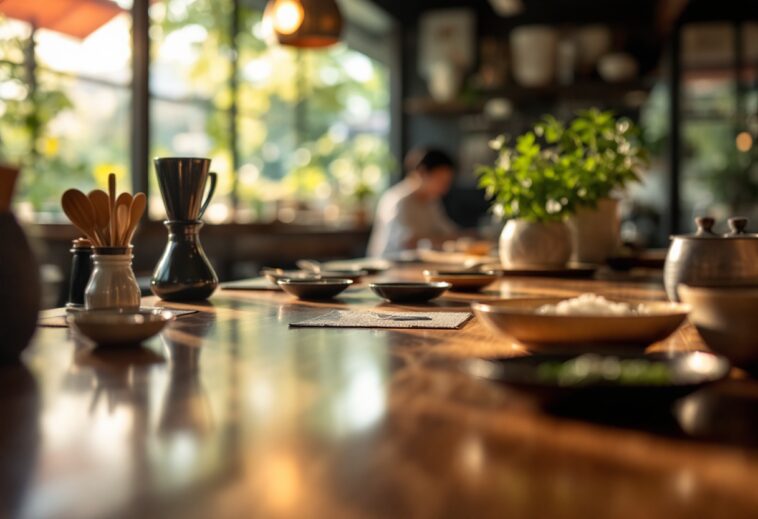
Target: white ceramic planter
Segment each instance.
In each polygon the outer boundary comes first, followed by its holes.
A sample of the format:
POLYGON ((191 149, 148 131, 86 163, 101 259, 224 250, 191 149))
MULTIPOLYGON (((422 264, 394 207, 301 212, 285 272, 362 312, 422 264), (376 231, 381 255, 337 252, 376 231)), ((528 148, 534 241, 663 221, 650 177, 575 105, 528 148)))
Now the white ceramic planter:
POLYGON ((508 221, 500 235, 499 249, 501 261, 505 268, 561 267, 566 265, 571 255, 571 241, 569 229, 564 222, 531 222, 517 219, 508 221))
POLYGON ((140 306, 140 289, 132 269, 132 256, 131 252, 124 254, 99 254, 95 252, 92 257, 94 268, 85 291, 85 309, 90 310, 109 309, 127 311, 138 310, 140 306))
POLYGON ((580 208, 567 222, 571 235, 573 252, 571 259, 576 262, 600 264, 604 263, 617 247, 620 239, 619 200, 610 198, 600 199, 596 208, 580 208))

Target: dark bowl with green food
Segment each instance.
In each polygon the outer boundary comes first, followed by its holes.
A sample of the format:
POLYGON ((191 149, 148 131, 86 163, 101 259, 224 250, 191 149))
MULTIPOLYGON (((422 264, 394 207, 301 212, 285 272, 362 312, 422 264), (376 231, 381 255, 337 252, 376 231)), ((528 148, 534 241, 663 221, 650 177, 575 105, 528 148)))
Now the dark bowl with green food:
POLYGON ((623 412, 665 408, 669 408, 673 402, 699 389, 725 378, 730 371, 730 363, 723 357, 704 352, 688 352, 671 354, 629 355, 601 355, 593 354, 571 355, 533 355, 518 357, 467 360, 464 364, 464 370, 474 376, 498 383, 537 399, 542 404, 549 407, 581 407, 586 410, 592 408, 602 412, 611 410, 623 412))

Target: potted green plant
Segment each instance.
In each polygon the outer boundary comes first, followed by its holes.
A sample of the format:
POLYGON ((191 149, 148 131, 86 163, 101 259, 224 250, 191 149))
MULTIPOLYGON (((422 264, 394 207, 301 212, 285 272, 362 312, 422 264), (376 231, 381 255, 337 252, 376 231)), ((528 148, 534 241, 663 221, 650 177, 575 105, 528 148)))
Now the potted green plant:
POLYGON ((493 210, 502 217, 508 219, 500 238, 500 258, 505 267, 560 267, 568 261, 571 253, 571 241, 565 219, 575 211, 578 196, 574 187, 575 180, 566 168, 566 163, 539 139, 535 128, 518 137, 514 146, 507 146, 505 137, 501 136, 491 142, 491 146, 498 151, 498 157, 494 165, 478 168, 479 183, 493 203, 493 210))
POLYGON ((500 251, 505 266, 562 266, 573 255, 574 260, 586 262, 601 262, 612 251, 618 240, 617 200, 612 198, 613 194, 639 178, 639 171, 646 161, 646 154, 637 139, 638 130, 628 119, 616 119, 612 113, 591 109, 580 113, 566 125, 547 115, 531 130, 517 138, 514 146, 508 146, 505 137, 499 137, 490 144, 499 152, 495 165, 481 167, 479 171, 480 185, 492 200, 495 211, 509 220, 501 234, 500 251))
POLYGON ((566 162, 566 168, 572 170, 572 177, 576 179, 577 200, 575 214, 566 220, 572 235, 573 261, 591 263, 603 263, 619 244, 619 196, 631 183, 640 181, 640 172, 647 163, 647 152, 642 144, 638 127, 627 118, 617 118, 612 112, 590 109, 579 113, 566 126, 553 117, 545 117, 537 126, 536 131, 566 162))

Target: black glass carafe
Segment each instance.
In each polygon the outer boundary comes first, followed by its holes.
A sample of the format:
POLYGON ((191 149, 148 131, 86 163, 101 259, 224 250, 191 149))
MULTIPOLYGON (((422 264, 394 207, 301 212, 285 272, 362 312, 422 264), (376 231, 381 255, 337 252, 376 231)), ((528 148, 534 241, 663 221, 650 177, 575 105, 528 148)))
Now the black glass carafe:
POLYGON ((160 158, 154 160, 160 189, 169 220, 164 221, 169 233, 167 245, 154 271, 151 281, 151 289, 154 294, 167 301, 197 301, 207 299, 214 292, 218 285, 218 278, 203 249, 199 239, 199 231, 203 224, 201 218, 213 195, 216 183, 216 174, 208 171, 210 166, 210 160, 198 158, 160 158), (208 195, 203 203, 202 198, 207 183, 209 183, 208 195))

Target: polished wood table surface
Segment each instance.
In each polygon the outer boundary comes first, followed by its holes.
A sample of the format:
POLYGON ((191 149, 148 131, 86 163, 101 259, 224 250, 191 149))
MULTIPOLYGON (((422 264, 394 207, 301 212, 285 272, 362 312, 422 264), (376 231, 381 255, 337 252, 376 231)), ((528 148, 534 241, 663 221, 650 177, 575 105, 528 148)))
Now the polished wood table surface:
MULTIPOLYGON (((547 413, 522 396, 470 377, 455 369, 456 362, 466 357, 524 354, 520 347, 490 333, 473 319, 460 330, 289 329, 288 323, 334 308, 374 308, 381 303, 367 291, 353 291, 332 303, 304 303, 280 293, 219 290, 207 304, 185 305, 200 312, 178 319, 141 349, 105 351, 94 349, 67 328, 40 328, 19 366, 0 366, 0 517, 46 518, 143 517, 434 518, 438 517, 583 518, 758 517, 758 384, 740 373, 683 401, 675 414, 629 419, 547 413)), ((481 294, 445 297, 430 308, 465 310, 470 300, 537 294, 569 296, 587 291, 638 299, 663 298, 660 281, 622 277, 616 280, 590 281, 531 279, 504 281, 481 294)), ((704 349, 693 329, 685 326, 656 349, 704 349)))

